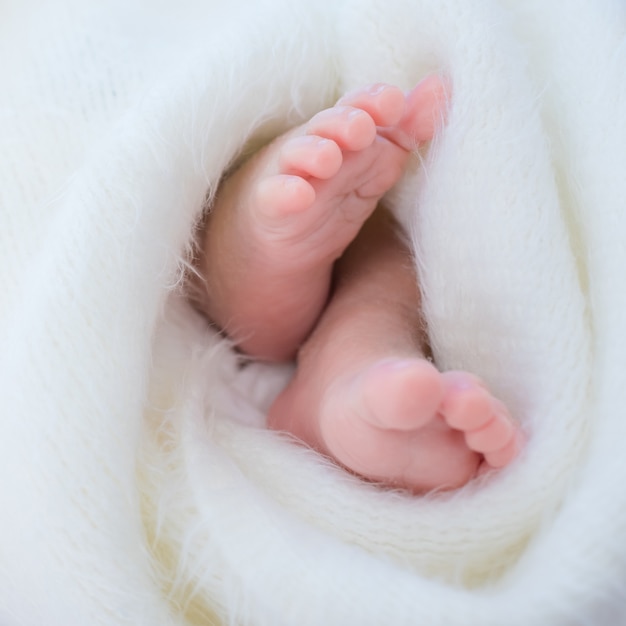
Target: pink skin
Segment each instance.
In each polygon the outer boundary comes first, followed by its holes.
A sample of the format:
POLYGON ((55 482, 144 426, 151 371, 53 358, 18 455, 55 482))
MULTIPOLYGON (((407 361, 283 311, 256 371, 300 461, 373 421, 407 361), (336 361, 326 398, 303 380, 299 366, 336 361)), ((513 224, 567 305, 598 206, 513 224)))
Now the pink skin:
POLYGON ((222 185, 203 235, 203 253, 198 266, 207 283, 200 300, 204 312, 236 340, 240 349, 253 357, 279 361, 297 358, 297 374, 271 407, 268 420, 271 428, 286 430, 354 472, 368 479, 418 492, 462 486, 482 468, 502 468, 513 459, 521 442, 518 430, 504 405, 493 397, 479 380, 466 372, 439 372, 425 357, 427 345, 421 332, 419 290, 410 255, 397 233, 397 226, 383 206, 376 210, 381 198, 400 178, 411 151, 419 142, 430 140, 445 114, 445 86, 437 76, 426 78, 407 95, 390 85, 377 85, 348 94, 335 105, 274 141, 242 166, 222 185))

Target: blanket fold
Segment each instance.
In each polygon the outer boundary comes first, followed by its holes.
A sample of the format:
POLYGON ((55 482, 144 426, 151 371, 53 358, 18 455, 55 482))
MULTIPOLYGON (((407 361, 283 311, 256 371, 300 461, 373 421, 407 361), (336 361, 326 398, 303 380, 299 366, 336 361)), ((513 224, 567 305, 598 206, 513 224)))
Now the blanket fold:
POLYGON ((217 1, 81 3, 13 0, 0 9, 0 176, 0 349, 1 447, 0 622, 9 625, 219 624, 284 625, 460 625, 626 623, 626 606, 620 586, 626 575, 624 469, 621 450, 626 432, 625 294, 621 283, 626 254, 625 8, 621 1, 577 0, 565 7, 536 0, 344 0, 333 2, 239 1, 227 12, 217 1), (452 492, 413 497, 368 485, 264 425, 264 411, 291 373, 290 367, 241 363, 226 339, 220 338, 184 299, 183 278, 197 225, 228 168, 253 149, 333 103, 347 89, 382 80, 408 89, 432 71, 445 75, 452 91, 449 119, 432 144, 417 155, 387 201, 404 226, 414 249, 435 360, 441 369, 467 369, 483 377, 518 418, 529 440, 513 466, 452 492))

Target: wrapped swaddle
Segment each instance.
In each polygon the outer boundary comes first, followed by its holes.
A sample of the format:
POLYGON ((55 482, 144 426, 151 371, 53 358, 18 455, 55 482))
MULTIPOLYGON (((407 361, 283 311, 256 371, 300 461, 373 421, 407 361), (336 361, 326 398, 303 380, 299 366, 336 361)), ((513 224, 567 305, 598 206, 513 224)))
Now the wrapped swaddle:
POLYGON ((4 625, 240 624, 261 625, 461 625, 626 623, 623 583, 626 577, 624 466, 626 370, 626 290, 622 287, 626 253, 625 5, 616 1, 543 2, 427 0, 238 3, 227 12, 216 2, 103 2, 12 0, 0 9, 0 176, 0 407, 0 497, 0 622, 4 625), (290 374, 289 368, 241 363, 233 351, 186 302, 181 281, 197 223, 224 173, 245 152, 330 105, 347 89, 381 80, 407 89, 434 70, 447 75, 453 94, 447 125, 427 151, 418 155, 388 199, 410 236, 417 260, 433 352, 440 369, 464 368, 482 376, 519 419, 529 438, 524 451, 511 466, 454 492, 414 497, 368 485, 283 435, 264 429, 264 410, 290 374))

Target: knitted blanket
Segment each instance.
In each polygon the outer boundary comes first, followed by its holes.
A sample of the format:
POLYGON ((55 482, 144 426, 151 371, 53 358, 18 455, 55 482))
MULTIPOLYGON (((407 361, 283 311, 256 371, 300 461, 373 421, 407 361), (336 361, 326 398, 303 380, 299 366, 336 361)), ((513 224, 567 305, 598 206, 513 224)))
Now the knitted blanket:
POLYGON ((626 288, 626 7, 622 1, 460 0, 235 0, 227 10, 216 0, 6 1, 0 10, 0 622, 4 626, 78 626, 239 624, 252 626, 507 625, 625 624, 626 483, 626 288), (366 484, 285 436, 264 429, 264 411, 290 374, 289 368, 242 363, 235 353, 186 302, 182 280, 196 226, 225 171, 242 155, 329 105, 348 89, 380 80, 407 89, 432 71, 446 75, 453 92, 447 125, 388 197, 415 249, 433 352, 439 368, 475 371, 507 404, 529 437, 523 453, 511 466, 452 492, 415 497, 366 484))

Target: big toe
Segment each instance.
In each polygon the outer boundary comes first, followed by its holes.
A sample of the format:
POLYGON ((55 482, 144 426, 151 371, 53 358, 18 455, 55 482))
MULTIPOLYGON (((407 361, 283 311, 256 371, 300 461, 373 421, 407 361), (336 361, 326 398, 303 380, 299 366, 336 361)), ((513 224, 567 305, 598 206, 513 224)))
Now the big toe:
POLYGON ((441 375, 435 367, 425 359, 390 359, 381 361, 371 366, 355 380, 355 392, 363 405, 362 416, 374 426, 385 429, 402 430, 413 430, 423 426, 435 418, 444 395, 444 387, 441 375))

